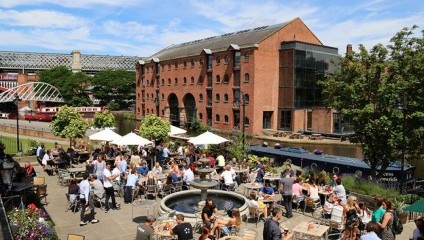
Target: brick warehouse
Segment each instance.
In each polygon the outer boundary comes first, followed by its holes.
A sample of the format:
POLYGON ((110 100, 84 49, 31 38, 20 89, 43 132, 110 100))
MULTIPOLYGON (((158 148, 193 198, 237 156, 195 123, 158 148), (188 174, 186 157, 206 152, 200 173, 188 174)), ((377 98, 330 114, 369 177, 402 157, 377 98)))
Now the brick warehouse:
POLYGON ((196 118, 212 128, 227 131, 240 128, 241 118, 245 115, 245 131, 250 134, 260 134, 266 129, 292 131, 306 131, 326 133, 339 133, 343 131, 339 114, 330 109, 322 107, 321 91, 316 83, 326 72, 334 70, 333 62, 339 58, 338 49, 323 45, 301 19, 297 18, 286 23, 255 28, 170 46, 139 62, 136 67, 136 117, 140 119, 149 114, 154 114, 170 120, 173 125, 183 126, 196 118))

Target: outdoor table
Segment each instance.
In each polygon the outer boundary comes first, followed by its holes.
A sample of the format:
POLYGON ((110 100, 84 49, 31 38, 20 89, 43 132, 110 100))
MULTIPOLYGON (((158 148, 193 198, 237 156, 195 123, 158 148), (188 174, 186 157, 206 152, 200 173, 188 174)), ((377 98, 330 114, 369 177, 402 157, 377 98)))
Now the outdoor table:
POLYGON ((76 151, 76 156, 79 157, 80 161, 87 161, 85 160, 89 159, 90 152, 86 151, 76 151))
POLYGON ((239 236, 225 236, 218 239, 219 240, 243 240, 243 237, 239 236))
POLYGON ((328 239, 328 233, 329 227, 327 226, 317 224, 313 223, 314 225, 313 229, 309 229, 309 226, 310 222, 301 222, 294 228, 293 229, 293 239, 296 240, 300 239, 304 239, 304 235, 314 238, 319 239, 328 239))
POLYGON ((10 192, 14 192, 17 193, 21 196, 21 200, 23 204, 26 204, 26 192, 29 190, 33 189, 33 187, 34 187, 32 183, 12 183, 12 185, 10 191, 10 192))
POLYGON ((134 200, 131 205, 132 207, 132 219, 134 219, 133 215, 133 211, 134 207, 139 207, 146 210, 147 211, 146 216, 153 215, 154 211, 154 207, 156 206, 156 200, 140 199, 136 199, 138 200, 134 200), (150 215, 150 210, 152 210, 152 212, 150 215))
POLYGON ((243 184, 244 188, 244 195, 247 196, 249 195, 251 191, 256 191, 263 187, 263 185, 259 183, 245 183, 243 184))
POLYGON ((85 171, 87 170, 84 168, 68 168, 67 170, 73 177, 74 179, 75 177, 78 173, 86 172, 85 171))
POLYGON ((278 174, 267 175, 263 177, 264 184, 267 179, 271 184, 272 182, 276 183, 275 186, 277 187, 277 191, 279 189, 280 179, 281 179, 280 174, 276 173, 278 174))
POLYGON ((170 232, 170 231, 176 224, 177 223, 173 220, 165 220, 160 223, 154 225, 154 231, 158 237, 159 239, 164 238, 171 238, 172 236, 170 232), (170 224, 170 228, 165 228, 165 226, 166 224, 170 224))

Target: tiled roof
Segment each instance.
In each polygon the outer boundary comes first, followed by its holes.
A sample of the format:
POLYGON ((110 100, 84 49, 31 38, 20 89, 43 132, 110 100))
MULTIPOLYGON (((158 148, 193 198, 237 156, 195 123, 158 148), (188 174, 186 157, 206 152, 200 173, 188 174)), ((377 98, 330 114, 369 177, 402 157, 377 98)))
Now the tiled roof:
POLYGON ((166 60, 186 57, 199 55, 203 49, 209 49, 213 52, 221 51, 225 51, 231 44, 235 44, 242 48, 251 47, 259 43, 268 37, 288 24, 289 22, 269 26, 265 26, 224 34, 220 36, 216 36, 207 38, 184 43, 170 46, 154 54, 146 60, 149 61, 153 58, 159 58, 161 61, 166 60))
MULTIPOLYGON (((32 69, 36 70, 41 69, 48 69, 59 66, 65 66, 71 68, 72 66, 72 54, 41 53, 27 52, 18 52, 0 51, 0 69, 32 69)), ((117 56, 99 55, 89 55, 81 54, 81 65, 82 71, 98 71, 108 69, 121 69, 129 71, 135 71, 135 63, 141 59, 140 57, 117 56)))

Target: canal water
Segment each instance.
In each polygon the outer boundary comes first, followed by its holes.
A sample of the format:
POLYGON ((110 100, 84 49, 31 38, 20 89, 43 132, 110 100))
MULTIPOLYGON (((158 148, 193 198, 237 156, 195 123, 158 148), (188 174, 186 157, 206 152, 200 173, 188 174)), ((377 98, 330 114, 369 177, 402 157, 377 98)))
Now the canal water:
MULTIPOLYGON (((321 148, 325 154, 342 156, 358 158, 362 158, 362 151, 360 147, 355 145, 340 145, 336 144, 332 145, 320 145, 319 143, 315 144, 289 143, 285 143, 282 147, 292 147, 303 148, 307 150, 312 152, 315 148, 321 148)), ((114 114, 116 118, 117 126, 117 132, 122 135, 124 135, 132 131, 137 128, 139 121, 131 119, 126 119, 122 113, 114 114)), ((415 178, 419 178, 424 179, 424 158, 410 163, 416 167, 415 178)), ((252 144, 261 144, 264 140, 253 140, 252 144)), ((267 140, 269 146, 272 146, 277 142, 269 141, 267 140)))

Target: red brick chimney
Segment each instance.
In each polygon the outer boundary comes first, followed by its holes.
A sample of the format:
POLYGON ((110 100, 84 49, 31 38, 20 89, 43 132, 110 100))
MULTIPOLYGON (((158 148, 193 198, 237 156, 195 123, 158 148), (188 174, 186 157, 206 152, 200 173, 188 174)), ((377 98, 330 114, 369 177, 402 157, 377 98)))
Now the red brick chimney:
POLYGON ((352 52, 352 45, 350 44, 348 44, 346 48, 346 54, 351 54, 352 52))

